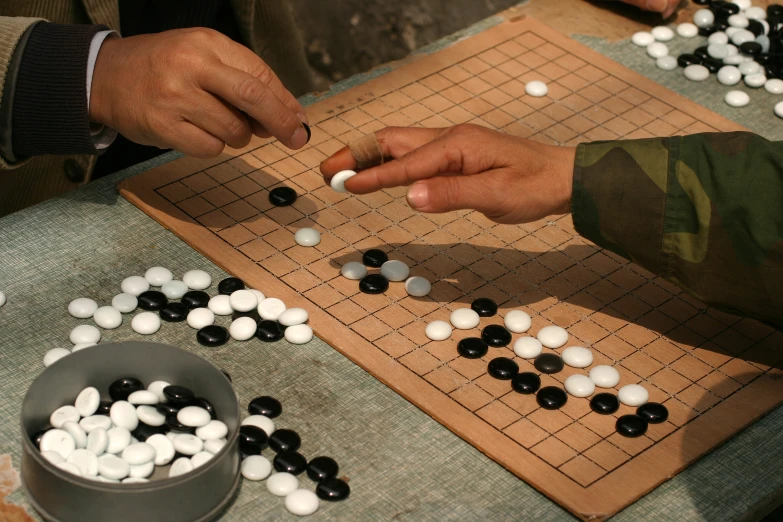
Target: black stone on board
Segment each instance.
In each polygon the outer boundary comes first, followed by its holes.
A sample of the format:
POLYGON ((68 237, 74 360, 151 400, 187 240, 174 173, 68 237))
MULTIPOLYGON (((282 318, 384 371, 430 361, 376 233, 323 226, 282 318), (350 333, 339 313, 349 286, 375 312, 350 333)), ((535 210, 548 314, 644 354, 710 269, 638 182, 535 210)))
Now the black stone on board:
POLYGON ((169 402, 163 402, 155 405, 156 410, 160 413, 167 417, 172 416, 176 416, 178 412, 186 404, 177 404, 169 402))
POLYGON ((389 287, 389 282, 387 278, 380 274, 369 274, 360 280, 359 285, 360 291, 367 294, 380 294, 385 292, 389 287))
POLYGON ((224 279, 219 283, 217 288, 220 295, 230 295, 235 291, 240 290, 245 288, 245 284, 241 279, 234 277, 230 277, 224 279))
POLYGON ((537 374, 530 372, 522 372, 514 376, 511 381, 512 389, 517 392, 523 394, 531 394, 535 393, 539 390, 541 383, 541 379, 537 374))
POLYGON ((753 33, 757 37, 765 33, 765 27, 760 21, 751 19, 748 26, 746 29, 753 33))
POLYGON ((642 405, 637 408, 636 414, 651 424, 659 424, 665 422, 668 418, 668 411, 666 407, 659 403, 649 402, 642 405))
POLYGON ((251 455, 256 454, 260 454, 262 450, 268 446, 268 437, 265 431, 258 427, 253 425, 240 426, 239 435, 239 448, 243 453, 251 455))
POLYGON ((350 487, 345 481, 334 477, 331 477, 319 482, 315 491, 316 495, 321 499, 327 501, 342 501, 350 495, 350 487))
POLYGON ((209 347, 216 347, 225 344, 229 338, 228 330, 224 327, 217 325, 209 325, 198 330, 196 337, 199 344, 209 347))
POLYGON ((509 380, 519 373, 519 367, 517 363, 511 359, 506 357, 497 357, 488 363, 488 372, 491 377, 501 380, 509 380))
POLYGON ((648 422, 643 418, 637 415, 624 415, 617 419, 615 426, 617 433, 625 437, 633 438, 638 437, 646 433, 648 426, 648 422))
POLYGON ((159 426, 150 426, 139 421, 137 428, 130 433, 140 442, 144 442, 151 436, 157 434, 165 434, 167 430, 165 425, 159 426))
POLYGON ((730 2, 719 0, 715 0, 710 4, 709 9, 714 13, 716 18, 727 18, 731 15, 740 13, 740 7, 737 5, 730 2))
POLYGON ((269 447, 277 453, 288 451, 295 451, 299 449, 301 445, 301 438, 295 431, 283 428, 284 429, 276 429, 269 437, 269 447))
POLYGON ((181 303, 173 302, 167 304, 164 308, 160 310, 159 314, 162 320, 169 322, 181 322, 185 320, 190 310, 189 310, 187 306, 181 303))
POLYGON ((304 456, 295 451, 284 451, 277 454, 274 459, 273 462, 274 469, 280 472, 286 472, 294 475, 298 475, 305 471, 307 467, 307 462, 304 456))
POLYGON ((377 249, 370 249, 365 252, 362 259, 364 264, 369 267, 380 268, 388 259, 388 255, 384 251, 377 249))
POLYGON ((197 290, 192 290, 185 293, 181 299, 181 303, 185 305, 189 309, 191 309, 207 307, 210 297, 206 292, 197 290))
POLYGON ((537 403, 543 408, 549 410, 553 410, 558 409, 565 405, 567 401, 567 393, 561 388, 553 386, 547 386, 539 390, 536 396, 537 403))
POLYGON ((216 410, 210 401, 202 397, 196 397, 189 405, 201 407, 209 412, 212 419, 215 420, 217 419, 217 414, 216 410))
POLYGON ((702 61, 702 65, 707 68, 710 73, 717 73, 724 65, 722 61, 711 57, 708 57, 702 61))
POLYGON ((486 298, 478 298, 472 302, 471 307, 480 317, 490 317, 496 315, 498 310, 498 306, 492 299, 486 298))
POLYGON ((481 339, 492 347, 503 347, 508 345, 511 341, 512 336, 509 330, 503 326, 499 325, 487 325, 482 331, 481 339))
POLYGON ((131 393, 136 391, 145 390, 145 386, 139 379, 131 377, 125 377, 116 380, 110 384, 108 392, 113 401, 125 401, 131 393))
POLYGON ((112 401, 101 400, 99 404, 98 408, 94 414, 97 415, 104 415, 108 416, 110 414, 110 410, 113 403, 112 401))
POLYGON ((270 191, 269 196, 269 201, 276 206, 288 206, 293 204, 297 198, 297 194, 295 190, 289 187, 278 187, 270 191))
POLYGON ((276 321, 268 320, 263 320, 258 323, 255 337, 264 342, 274 342, 283 339, 285 328, 276 321))
POLYGON ((708 46, 701 46, 696 49, 693 53, 699 60, 699 64, 700 63, 707 58, 711 57, 710 56, 708 52, 708 46))
POLYGON ((331 478, 336 476, 339 470, 337 462, 333 459, 327 456, 319 456, 310 460, 307 467, 307 474, 310 479, 314 481, 319 482, 325 479, 331 478))
POLYGON ((612 414, 618 410, 620 405, 619 400, 615 394, 603 392, 605 393, 599 393, 593 396, 590 401, 590 406, 593 412, 603 415, 608 415, 612 414))
POLYGON ((164 308, 168 302, 168 298, 161 291, 149 290, 141 293, 137 298, 139 308, 148 311, 158 311, 164 308))
POLYGON ((191 404, 195 397, 194 391, 184 387, 176 385, 170 385, 163 388, 163 393, 168 401, 174 404, 179 404, 185 406, 191 404))
POLYGON ((463 357, 470 359, 477 359, 483 357, 488 351, 488 344, 481 339, 476 337, 468 337, 459 341, 457 347, 458 353, 463 357))
POLYGON ((762 46, 758 42, 752 41, 742 43, 739 47, 741 53, 745 55, 751 56, 755 57, 762 53, 762 46))
POLYGON ((278 417, 282 412, 282 405, 278 400, 270 396, 261 396, 251 400, 248 406, 248 412, 252 415, 262 415, 271 419, 278 417))
POLYGON ((534 367, 539 371, 546 374, 552 374, 560 372, 564 367, 564 363, 561 357, 554 353, 543 353, 534 358, 534 367))
POLYGON ((700 27, 699 26, 698 33, 700 36, 709 37, 709 36, 717 31, 717 28, 713 25, 710 26, 700 27))
POLYGON ((697 64, 701 61, 698 57, 693 54, 684 53, 686 54, 682 54, 677 58, 678 66, 684 68, 691 65, 697 64))
POLYGON ((183 424, 178 420, 176 415, 167 416, 164 426, 172 431, 183 433, 187 433, 194 434, 197 428, 193 427, 190 427, 183 424))
POLYGON ((254 309, 247 312, 242 312, 236 311, 232 312, 232 321, 236 320, 243 317, 249 317, 257 323, 261 321, 260 316, 256 307, 254 309))

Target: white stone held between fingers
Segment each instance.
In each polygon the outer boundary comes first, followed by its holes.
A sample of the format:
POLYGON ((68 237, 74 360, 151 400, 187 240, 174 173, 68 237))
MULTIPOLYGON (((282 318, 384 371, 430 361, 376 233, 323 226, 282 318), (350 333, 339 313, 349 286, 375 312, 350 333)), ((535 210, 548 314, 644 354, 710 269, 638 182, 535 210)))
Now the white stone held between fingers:
POLYGON ((131 326, 134 331, 142 335, 150 335, 155 333, 161 328, 161 320, 159 316, 152 312, 142 312, 132 318, 131 326))
POLYGON ((74 439, 67 431, 60 429, 50 429, 44 433, 40 441, 39 449, 42 451, 51 451, 57 453, 65 460, 76 449, 76 445, 74 439))
POLYGON ((652 29, 651 32, 656 41, 664 42, 671 41, 674 37, 674 31, 666 26, 657 26, 652 29))
POLYGON ((310 247, 315 246, 319 244, 321 240, 321 236, 319 232, 315 229, 306 227, 298 230, 295 234, 294 238, 296 243, 301 246, 310 247))
POLYGON ((73 438, 77 449, 81 449, 86 448, 87 444, 87 434, 81 426, 76 422, 72 421, 68 421, 63 424, 62 429, 68 432, 73 438))
POLYGON ((612 388, 618 384, 620 380, 620 373, 614 368, 607 365, 599 365, 592 368, 589 373, 589 376, 598 387, 605 388, 612 388))
POLYGON ((649 393, 645 388, 637 384, 629 384, 620 388, 618 392, 618 399, 623 404, 636 407, 646 403, 649 399, 649 393))
POLYGON ((742 91, 734 90, 726 93, 724 100, 729 106, 736 107, 742 107, 747 106, 750 102, 750 98, 748 94, 742 91))
POLYGON ((171 271, 164 267, 156 266, 148 269, 145 273, 144 277, 151 286, 161 287, 164 284, 173 280, 173 275, 171 271))
POLYGON ((346 193, 347 191, 344 185, 346 181, 357 174, 354 170, 343 170, 334 175, 330 181, 330 185, 333 190, 340 193, 346 193))
POLYGON ((252 317, 239 317, 230 324, 229 329, 229 334, 234 340, 241 341, 246 341, 250 339, 254 336, 257 329, 257 323, 252 317))
POLYGON ((397 282, 405 281, 410 276, 410 270, 407 264, 398 260, 389 260, 382 264, 380 268, 380 273, 390 281, 397 282))
POLYGON ((474 328, 478 326, 480 321, 480 317, 477 312, 476 312, 470 308, 460 308, 453 311, 450 315, 450 322, 455 328, 465 330, 474 328))
POLYGON ((554 349, 559 348, 566 344, 568 338, 568 334, 566 330, 560 327, 552 325, 541 328, 536 336, 543 346, 554 349))
POLYGON ((44 366, 47 367, 53 364, 64 357, 71 354, 69 350, 62 348, 55 348, 46 352, 43 359, 44 366))
POLYGON ((366 266, 359 262, 352 261, 344 264, 341 268, 341 275, 346 278, 352 280, 359 280, 366 276, 368 272, 366 266))
POLYGON ((288 308, 278 316, 278 322, 282 325, 288 327, 306 323, 309 318, 308 312, 302 308, 295 307, 293 308, 288 308))
POLYGON ((285 311, 287 307, 283 301, 277 298, 268 297, 259 303, 257 310, 261 318, 265 320, 277 320, 281 314, 285 311))
POLYGON ((131 276, 124 279, 121 284, 122 292, 130 294, 136 297, 150 288, 149 282, 144 278, 140 276, 131 276))
POLYGON ((68 311, 70 315, 76 318, 84 319, 91 318, 98 307, 97 302, 92 299, 86 298, 78 298, 71 301, 68 306, 68 311))
POLYGON ((548 93, 548 86, 544 82, 540 81, 530 81, 525 86, 525 91, 529 96, 536 97, 545 97, 548 93))
POLYGON ((275 431, 275 425, 273 420, 265 416, 259 415, 251 415, 243 420, 241 423, 241 426, 248 425, 259 427, 261 429, 269 436, 275 431))
POLYGON ((112 307, 113 307, 122 313, 129 313, 133 311, 137 308, 138 304, 137 297, 131 294, 122 292, 114 296, 112 300, 112 307))
POLYGON ((593 394, 595 390, 595 384, 589 377, 579 374, 569 376, 565 381, 564 386, 568 393, 576 397, 587 397, 593 394))
POLYGON ((307 516, 313 514, 318 510, 320 502, 316 494, 310 490, 302 489, 298 489, 285 497, 285 508, 291 513, 300 516, 307 516))
POLYGON ((285 338, 289 343, 298 345, 307 343, 311 341, 313 337, 313 331, 311 327, 305 324, 300 324, 286 328, 284 335, 285 338))
POLYGON ((276 496, 286 496, 299 488, 299 482, 297 477, 289 473, 282 472, 273 474, 267 479, 266 485, 269 492, 276 496))
POLYGON ((100 402, 100 392, 94 387, 87 387, 80 392, 75 401, 74 405, 81 417, 88 417, 94 414, 98 409, 100 402))
POLYGON ((89 342, 98 343, 101 338, 101 333, 95 326, 89 325, 78 325, 70 332, 69 338, 72 344, 75 344, 89 342))
POLYGON ((184 294, 188 292, 189 288, 183 281, 177 280, 172 280, 162 286, 160 290, 167 298, 172 299, 178 299, 183 298, 184 294))
POLYGON ((169 472, 169 478, 176 477, 188 473, 194 469, 193 465, 190 459, 186 457, 181 457, 175 461, 171 466, 169 472))
POLYGON ((414 297, 423 297, 428 295, 432 289, 432 285, 426 278, 419 276, 414 276, 408 278, 405 282, 405 289, 408 294, 414 297))
POLYGON ((542 353, 543 349, 541 342, 537 339, 532 337, 527 336, 519 338, 514 344, 513 350, 516 355, 525 359, 533 359, 542 353))
POLYGON ((637 46, 645 48, 654 42, 655 40, 654 36, 649 32, 645 31, 641 31, 633 34, 631 38, 631 42, 637 46))
POLYGON ((191 290, 204 290, 211 286, 212 280, 211 276, 205 271, 196 269, 197 270, 190 270, 185 273, 182 278, 182 282, 186 284, 191 290))
POLYGON ((255 481, 265 480, 271 474, 272 468, 271 462, 265 457, 261 455, 251 455, 244 459, 241 464, 241 472, 243 477, 248 480, 255 481))
POLYGON ((233 292, 229 297, 229 301, 233 310, 240 312, 248 312, 257 308, 258 304, 258 299, 256 295, 248 290, 243 289, 233 292))
POLYGON ((452 328, 450 324, 445 321, 437 320, 429 323, 425 328, 425 335, 430 339, 434 341, 443 341, 449 338, 452 332, 452 328))
POLYGON ((218 295, 211 298, 208 303, 208 309, 216 315, 223 316, 231 315, 233 312, 230 302, 230 297, 227 295, 218 295))
POLYGON ((523 333, 529 330, 532 324, 532 320, 529 314, 520 310, 512 310, 504 315, 504 324, 507 329, 513 333, 523 333))

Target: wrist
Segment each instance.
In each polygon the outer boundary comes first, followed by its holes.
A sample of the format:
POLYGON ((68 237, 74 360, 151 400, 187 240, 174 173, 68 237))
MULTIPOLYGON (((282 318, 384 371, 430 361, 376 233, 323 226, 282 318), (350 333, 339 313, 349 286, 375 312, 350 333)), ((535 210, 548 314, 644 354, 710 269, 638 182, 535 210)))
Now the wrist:
POLYGON ((571 203, 573 192, 573 177, 576 154, 576 147, 557 147, 556 159, 554 163, 556 183, 557 183, 557 191, 559 203, 559 213, 564 214, 571 212, 571 203))
POLYGON ((116 52, 116 48, 121 42, 120 38, 109 36, 103 42, 97 57, 91 83, 90 100, 88 112, 90 121, 106 125, 111 126, 110 108, 112 77, 112 64, 115 63, 114 56, 116 52))

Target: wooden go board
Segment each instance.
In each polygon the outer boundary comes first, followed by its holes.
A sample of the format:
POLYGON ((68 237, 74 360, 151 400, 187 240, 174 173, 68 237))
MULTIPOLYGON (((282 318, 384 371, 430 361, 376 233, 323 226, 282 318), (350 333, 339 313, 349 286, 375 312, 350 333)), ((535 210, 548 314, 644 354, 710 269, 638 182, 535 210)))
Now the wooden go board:
MULTIPOLYGON (((783 334, 766 326, 707 309, 670 284, 577 236, 569 215, 518 226, 496 225, 474 211, 425 216, 409 209, 401 188, 359 197, 336 193, 326 186, 318 172, 319 162, 351 141, 386 126, 438 127, 470 122, 538 141, 572 145, 580 142, 739 129, 736 125, 530 19, 518 18, 308 107, 313 133, 309 146, 293 154, 273 141, 256 139, 244 150, 230 151, 211 161, 183 158, 123 182, 121 194, 226 270, 266 293, 309 311, 315 334, 493 459, 583 519, 602 519, 616 513, 783 401, 781 371, 769 368, 783 358, 783 334), (492 349, 482 361, 458 357, 457 341, 480 331, 456 331, 450 341, 430 342, 424 335, 425 325, 482 296, 496 300, 504 312, 519 307, 534 316, 530 335, 554 323, 569 329, 569 343, 592 347, 596 364, 613 364, 622 374, 620 385, 642 383, 670 411, 670 419, 637 439, 622 438, 613 430, 617 416, 634 411, 625 405, 613 417, 591 413, 588 399, 572 398, 557 412, 539 409, 534 396, 512 392, 509 382, 495 380, 485 372, 489 359, 502 355, 515 357, 511 348, 492 349), (340 277, 339 267, 370 248, 382 248, 434 283, 429 297, 411 298, 397 282, 383 295, 361 294, 357 282, 340 277), (282 184, 295 188, 300 197, 292 207, 273 207, 268 200, 269 190, 282 184), (296 245, 293 236, 300 227, 314 227, 322 233, 322 242, 313 249, 296 245), (542 99, 525 95, 524 83, 536 79, 547 81, 550 95, 542 99)), ((588 371, 570 368, 542 379, 544 385, 560 385, 569 375, 588 371)), ((534 370, 530 361, 516 358, 522 371, 534 370)), ((480 327, 503 320, 483 317, 480 327)))

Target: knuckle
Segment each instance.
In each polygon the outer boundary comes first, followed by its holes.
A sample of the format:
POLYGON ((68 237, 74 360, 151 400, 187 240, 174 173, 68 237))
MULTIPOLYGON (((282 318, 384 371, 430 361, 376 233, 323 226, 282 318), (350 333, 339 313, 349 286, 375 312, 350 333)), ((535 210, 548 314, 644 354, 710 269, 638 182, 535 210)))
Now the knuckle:
POLYGON ((232 118, 226 125, 226 130, 233 143, 243 143, 242 147, 249 142, 251 133, 248 124, 237 118, 232 118))
POLYGON ((242 100, 252 105, 259 104, 263 100, 264 94, 264 89, 261 83, 256 78, 252 77, 250 78, 245 78, 236 85, 236 94, 240 100, 242 100))
POLYGON ((464 124, 459 124, 453 127, 450 132, 452 134, 459 137, 469 139, 477 136, 480 132, 481 127, 473 124, 462 123, 464 124))
POLYGON ((273 80, 275 76, 271 68, 266 65, 266 64, 262 62, 255 66, 252 73, 258 80, 264 84, 269 85, 273 80))

